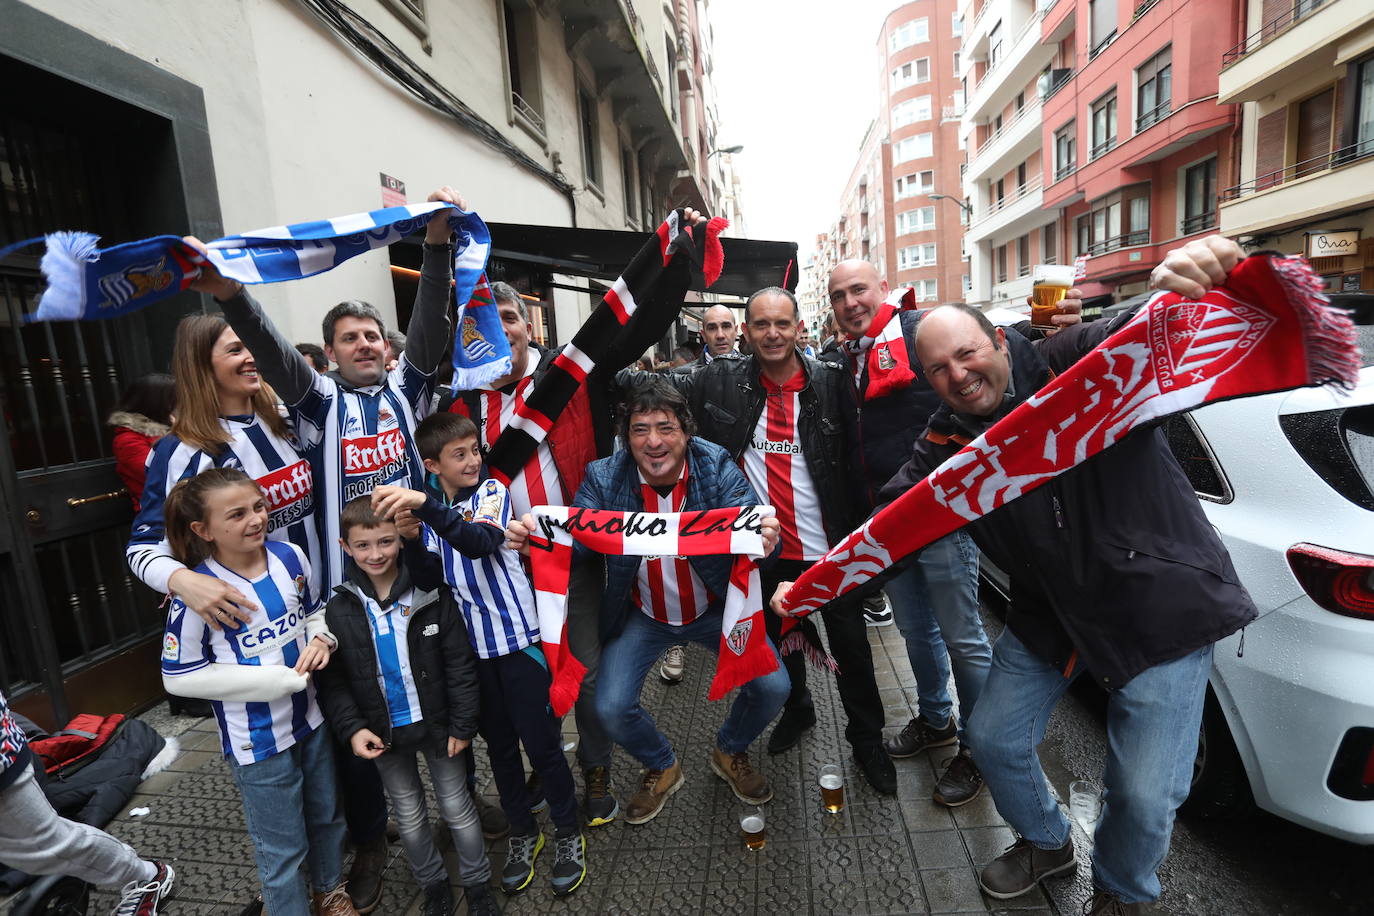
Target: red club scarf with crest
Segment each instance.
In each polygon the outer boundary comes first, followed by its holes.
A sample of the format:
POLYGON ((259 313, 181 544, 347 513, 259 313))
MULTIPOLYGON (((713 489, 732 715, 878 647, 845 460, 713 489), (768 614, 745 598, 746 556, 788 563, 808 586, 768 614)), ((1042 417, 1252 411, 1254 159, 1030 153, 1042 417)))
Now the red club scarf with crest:
POLYGON ((856 364, 865 359, 869 382, 864 391, 864 400, 871 400, 889 395, 910 385, 916 378, 903 332, 899 312, 915 308, 915 293, 911 287, 903 287, 892 291, 875 314, 865 335, 856 340, 849 341, 844 345, 856 364))
POLYGON ((794 583, 782 602, 786 609, 805 614, 825 604, 921 548, 1091 458, 1139 426, 1215 401, 1323 384, 1353 387, 1361 366, 1353 322, 1322 295, 1322 282, 1302 258, 1260 253, 1241 262, 1222 284, 1195 302, 1173 293, 1158 293, 1129 322, 834 547, 794 583))
POLYGON ((542 644, 551 675, 550 702, 555 714, 561 716, 575 703, 586 668, 570 651, 567 640, 567 597, 574 539, 594 551, 606 555, 671 556, 735 555, 725 602, 717 667, 708 696, 713 701, 752 679, 775 671, 778 663, 764 633, 763 604, 757 561, 764 556, 761 520, 774 514, 771 506, 748 506, 674 513, 617 512, 570 507, 540 506, 532 508, 537 530, 530 537, 530 558, 542 644))

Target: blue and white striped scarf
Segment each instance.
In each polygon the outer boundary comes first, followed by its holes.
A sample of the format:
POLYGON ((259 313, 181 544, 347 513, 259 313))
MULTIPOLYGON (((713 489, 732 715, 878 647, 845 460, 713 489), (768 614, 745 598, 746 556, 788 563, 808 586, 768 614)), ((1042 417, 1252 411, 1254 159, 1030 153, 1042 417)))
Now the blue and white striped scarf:
POLYGON ((468 339, 454 348, 455 368, 472 388, 511 372, 509 345, 490 294, 473 298, 474 288, 486 288, 484 272, 490 249, 490 231, 478 215, 445 202, 428 202, 262 229, 211 241, 204 256, 175 236, 163 235, 100 250, 99 237, 87 232, 57 232, 0 249, 0 256, 39 241, 47 241, 41 267, 48 284, 30 321, 97 320, 131 313, 186 289, 199 275, 207 259, 227 278, 246 284, 281 282, 312 276, 329 270, 358 255, 388 245, 424 228, 433 212, 450 209, 449 223, 456 236, 454 266, 455 299, 459 310, 457 328, 468 339))

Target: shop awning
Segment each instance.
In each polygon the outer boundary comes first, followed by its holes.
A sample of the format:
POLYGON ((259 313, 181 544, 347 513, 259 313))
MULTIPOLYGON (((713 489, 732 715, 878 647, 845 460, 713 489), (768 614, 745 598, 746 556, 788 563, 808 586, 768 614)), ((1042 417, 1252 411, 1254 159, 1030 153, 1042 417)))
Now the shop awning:
MULTIPOLYGON (((492 239, 492 257, 539 265, 555 272, 607 281, 616 279, 648 237, 650 233, 640 232, 497 223, 489 223, 492 239)), ((719 279, 709 290, 709 294, 746 297, 765 286, 782 286, 794 291, 798 280, 797 243, 728 238, 723 237, 724 269, 719 279)), ((691 290, 706 291, 703 276, 695 270, 691 290)))

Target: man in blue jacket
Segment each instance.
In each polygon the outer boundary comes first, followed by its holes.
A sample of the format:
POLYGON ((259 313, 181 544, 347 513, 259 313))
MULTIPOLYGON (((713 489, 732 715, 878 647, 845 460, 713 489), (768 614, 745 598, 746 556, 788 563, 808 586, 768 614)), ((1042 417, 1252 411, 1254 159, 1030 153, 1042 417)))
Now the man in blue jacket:
MULTIPOLYGON (((646 768, 639 788, 627 806, 625 820, 640 825, 657 816, 667 798, 683 784, 682 766, 673 748, 639 700, 646 674, 668 647, 694 641, 715 653, 720 645, 724 599, 729 588, 732 555, 682 557, 605 556, 607 579, 600 619, 601 659, 596 702, 597 713, 608 733, 646 768)), ((619 429, 627 448, 590 464, 572 506, 610 511, 678 512, 758 504, 758 497, 738 465, 723 448, 694 436, 695 426, 685 397, 668 382, 657 378, 628 394, 619 429)), ((773 798, 767 779, 751 765, 747 749, 780 711, 791 689, 787 672, 780 663, 775 671, 746 683, 739 691, 718 734, 709 764, 742 802, 758 805, 773 798)), ((527 518, 508 527, 508 538, 515 547, 523 543, 534 520, 527 518)), ((764 548, 771 553, 778 540, 777 518, 763 519, 764 548)))

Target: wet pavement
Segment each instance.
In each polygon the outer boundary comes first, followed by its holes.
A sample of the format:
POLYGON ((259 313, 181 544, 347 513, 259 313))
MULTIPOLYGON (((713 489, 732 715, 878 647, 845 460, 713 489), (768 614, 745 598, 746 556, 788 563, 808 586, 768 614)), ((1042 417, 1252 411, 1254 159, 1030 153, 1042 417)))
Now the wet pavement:
MULTIPOLYGON (((526 893, 501 900, 507 913, 736 914, 1078 913, 1091 892, 1087 839, 1079 833, 1079 872, 1012 901, 993 901, 979 893, 976 872, 1014 840, 986 793, 952 812, 929 801, 937 773, 953 749, 897 763, 900 790, 895 798, 878 795, 861 780, 843 738, 843 715, 832 680, 810 673, 818 723, 797 748, 769 758, 758 741, 754 760, 772 782, 776 798, 765 807, 768 845, 756 853, 743 848, 738 819, 753 808, 740 804, 709 767, 708 753, 727 706, 705 700, 714 659, 692 647, 685 681, 671 687, 650 676, 643 699, 679 752, 687 782, 653 822, 635 828, 619 822, 588 832, 588 878, 570 898, 554 898, 547 884, 552 844, 541 854, 536 878, 526 893), (847 807, 837 816, 822 811, 817 775, 828 762, 844 765, 847 807)), ((1155 913, 1370 913, 1370 850, 1339 842, 1263 814, 1237 821, 1179 821, 1173 848, 1161 871, 1166 893, 1155 913)), ((178 734, 183 751, 171 769, 147 780, 128 807, 148 806, 147 817, 118 819, 109 829, 148 856, 176 858, 177 896, 163 905, 163 913, 238 916, 257 892, 256 872, 237 794, 219 751, 214 721, 171 717, 163 704, 142 717, 165 735, 178 734)), ((1061 702, 1042 750, 1049 779, 1063 798, 1070 778, 1099 779, 1105 744, 1091 692, 1061 702)), ((894 730, 913 714, 914 682, 895 626, 869 630, 889 728, 894 730)), ((420 894, 397 844, 393 843, 379 915, 419 913, 420 894)), ((613 770, 622 805, 637 780, 638 765, 618 750, 613 770)), ((480 789, 494 801, 495 789, 479 752, 480 789)), ((91 913, 109 912, 114 898, 100 893, 92 899, 91 913)), ((490 845, 494 871, 504 859, 504 842, 490 845)), ((568 746, 577 739, 569 716, 568 746)))

